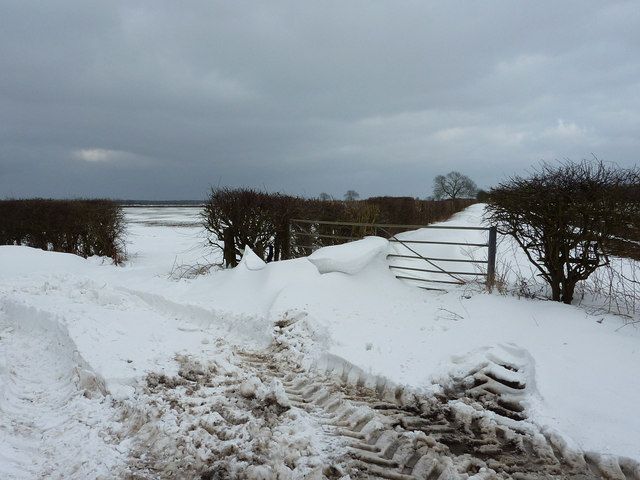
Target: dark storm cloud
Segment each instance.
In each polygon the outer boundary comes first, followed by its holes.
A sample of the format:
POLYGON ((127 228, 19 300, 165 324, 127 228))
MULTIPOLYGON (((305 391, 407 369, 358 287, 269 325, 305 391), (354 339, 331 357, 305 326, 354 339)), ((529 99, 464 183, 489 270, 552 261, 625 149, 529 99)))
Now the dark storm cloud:
POLYGON ((584 158, 593 153, 606 160, 629 166, 637 162, 640 140, 640 10, 636 2, 522 2, 506 1, 470 2, 298 2, 222 2, 210 1, 174 2, 0 1, 0 196, 50 196, 99 195, 135 198, 200 198, 210 184, 248 185, 311 195, 324 191, 337 195, 352 187, 365 195, 388 194, 428 195, 434 175, 458 168, 486 186, 541 159, 584 158))

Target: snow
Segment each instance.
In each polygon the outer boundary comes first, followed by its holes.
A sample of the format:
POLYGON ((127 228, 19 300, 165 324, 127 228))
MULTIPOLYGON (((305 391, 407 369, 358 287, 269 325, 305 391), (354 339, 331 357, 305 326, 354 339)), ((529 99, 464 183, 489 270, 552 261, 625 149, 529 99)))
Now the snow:
MULTIPOLYGON (((584 307, 485 292, 479 283, 442 292, 426 291, 395 278, 385 254, 402 251, 402 246, 373 236, 348 245, 323 248, 307 258, 265 264, 248 248, 239 267, 228 270, 212 269, 207 275, 178 279, 170 273, 178 266, 220 261, 220 253, 206 247, 194 208, 167 210, 145 208, 127 209, 129 262, 119 268, 100 258, 87 259, 23 247, 0 246, 0 477, 98 478, 129 470, 132 455, 141 462, 159 461, 177 447, 172 431, 181 438, 195 465, 212 452, 222 453, 220 440, 202 437, 202 428, 216 430, 217 416, 196 409, 177 414, 166 401, 190 402, 186 388, 148 387, 148 375, 180 379, 186 365, 201 365, 203 382, 197 394, 208 406, 216 398, 225 409, 243 411, 248 423, 233 429, 233 445, 259 457, 258 443, 249 440, 251 429, 274 425, 264 440, 274 457, 264 468, 233 455, 222 457, 234 468, 242 468, 255 478, 271 478, 282 466, 287 449, 298 444, 307 457, 289 462, 291 479, 309 475, 339 447, 326 443, 313 419, 287 411, 266 419, 249 412, 268 404, 287 409, 288 401, 280 384, 263 382, 234 355, 233 348, 261 349, 273 342, 283 345, 306 369, 330 364, 374 379, 380 378, 427 393, 439 391, 476 368, 490 368, 491 361, 518 367, 513 379, 527 385, 521 395, 529 420, 582 449, 640 459, 640 414, 640 330, 621 317, 584 307), (159 442, 148 457, 134 455, 145 442, 159 442), (222 390, 225 380, 234 385, 222 390)), ((399 238, 462 238, 469 243, 486 243, 486 232, 426 229, 402 234, 399 238)), ((433 257, 484 259, 486 248, 422 245, 419 253, 433 257)), ((474 205, 445 223, 474 227, 482 224, 482 205, 474 205)), ((504 239, 499 242, 498 258, 524 269, 528 267, 504 239)))
POLYGON ((360 240, 340 245, 323 247, 317 250, 307 257, 310 262, 315 265, 319 272, 322 274, 334 272, 339 272, 347 274, 355 274, 359 272, 375 258, 386 252, 389 242, 384 238, 370 236, 360 240))
POLYGON ((250 271, 254 271, 261 270, 266 267, 266 262, 256 255, 249 246, 245 246, 243 256, 239 265, 241 268, 245 268, 250 271))
POLYGON ((615 332, 624 322, 620 319, 609 315, 593 317, 581 309, 556 303, 461 292, 438 294, 408 290, 382 270, 384 265, 350 278, 336 274, 332 281, 299 283, 287 289, 274 304, 274 311, 286 311, 293 303, 304 305, 307 312, 331 333, 330 353, 363 368, 373 375, 382 375, 400 383, 428 389, 434 379, 442 381, 452 372, 452 357, 468 357, 467 368, 478 363, 473 354, 476 350, 496 345, 516 345, 535 361, 536 389, 528 400, 531 413, 540 423, 552 425, 572 437, 581 447, 638 458, 640 450, 636 437, 631 433, 640 431, 637 408, 640 397, 640 353, 638 331, 634 327, 615 332))
POLYGON ((69 335, 60 324, 46 314, 29 308, 5 305, 0 314, 0 429, 0 477, 5 478, 45 477, 59 478, 107 477, 112 467, 122 461, 121 455, 112 449, 101 435, 98 427, 111 421, 116 413, 100 393, 104 388, 101 381, 78 353, 69 335), (34 350, 37 355, 27 355, 34 350), (72 455, 74 462, 67 461, 72 455))

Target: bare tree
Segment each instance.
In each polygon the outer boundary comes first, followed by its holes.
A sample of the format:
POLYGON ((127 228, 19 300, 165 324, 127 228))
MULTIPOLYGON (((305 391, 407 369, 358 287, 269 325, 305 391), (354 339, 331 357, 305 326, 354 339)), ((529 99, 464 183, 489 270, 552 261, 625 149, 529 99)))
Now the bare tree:
POLYGON ((475 197, 477 190, 476 184, 467 176, 456 171, 452 171, 445 175, 435 176, 433 194, 436 200, 444 199, 471 198, 475 197))
POLYGON ((325 192, 321 192, 318 198, 322 201, 330 201, 332 197, 329 194, 325 192))
POLYGON ((608 166, 599 161, 577 163, 567 162, 556 167, 544 164, 528 178, 514 177, 489 192, 488 217, 498 228, 501 233, 511 235, 537 269, 541 277, 550 285, 553 300, 571 304, 577 283, 588 278, 597 268, 608 264, 608 257, 620 237, 626 238, 640 217, 640 175, 638 169, 626 170, 608 166))
POLYGON ((353 201, 357 200, 360 196, 358 192, 354 190, 349 190, 345 193, 344 198, 344 200, 347 201, 353 201))

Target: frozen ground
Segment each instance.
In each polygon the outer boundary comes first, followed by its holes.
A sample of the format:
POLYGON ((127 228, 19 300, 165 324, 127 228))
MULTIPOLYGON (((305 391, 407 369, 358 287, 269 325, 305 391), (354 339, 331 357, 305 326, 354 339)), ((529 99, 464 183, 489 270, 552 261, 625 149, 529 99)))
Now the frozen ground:
MULTIPOLYGON (((124 267, 21 247, 0 247, 0 478, 323 478, 358 477, 366 472, 377 479, 392 471, 407 478, 460 478, 543 471, 558 477, 587 473, 597 479, 609 464, 611 478, 639 478, 633 463, 618 460, 618 456, 640 460, 640 331, 620 317, 575 306, 484 293, 476 286, 441 292, 423 291, 398 280, 390 273, 385 254, 398 249, 374 238, 354 247, 316 253, 314 263, 301 259, 264 265, 249 255, 237 269, 176 281, 176 265, 204 263, 217 258, 205 248, 195 209, 146 208, 128 209, 130 261, 124 267), (584 451, 614 456, 581 455, 584 451)), ((474 206, 448 222, 457 225, 479 225, 482 206, 474 206)), ((482 251, 470 247, 431 255, 482 256, 482 251)), ((519 261, 502 243, 499 254, 519 261)), ((431 230, 404 234, 408 236, 434 235, 431 230)), ((473 244, 480 232, 463 238, 473 244)))

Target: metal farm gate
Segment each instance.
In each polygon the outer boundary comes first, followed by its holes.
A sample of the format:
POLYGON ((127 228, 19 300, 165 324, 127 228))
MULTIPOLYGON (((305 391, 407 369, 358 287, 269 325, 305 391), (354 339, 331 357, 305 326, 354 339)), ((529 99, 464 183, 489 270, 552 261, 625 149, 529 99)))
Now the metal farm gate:
POLYGON ((497 235, 496 227, 479 227, 436 225, 416 225, 382 224, 293 219, 290 224, 290 234, 293 256, 308 255, 318 248, 330 245, 336 245, 364 238, 369 235, 385 237, 391 242, 393 251, 387 255, 389 267, 397 278, 413 282, 422 289, 441 290, 443 285, 462 285, 483 277, 487 287, 492 288, 495 280, 496 243, 497 235), (460 237, 462 233, 474 232, 476 238, 468 239, 444 238, 434 232, 453 232, 455 237, 460 237), (415 230, 429 229, 434 231, 429 235, 421 231, 417 236, 415 230), (476 258, 477 251, 482 251, 481 258, 476 258))

